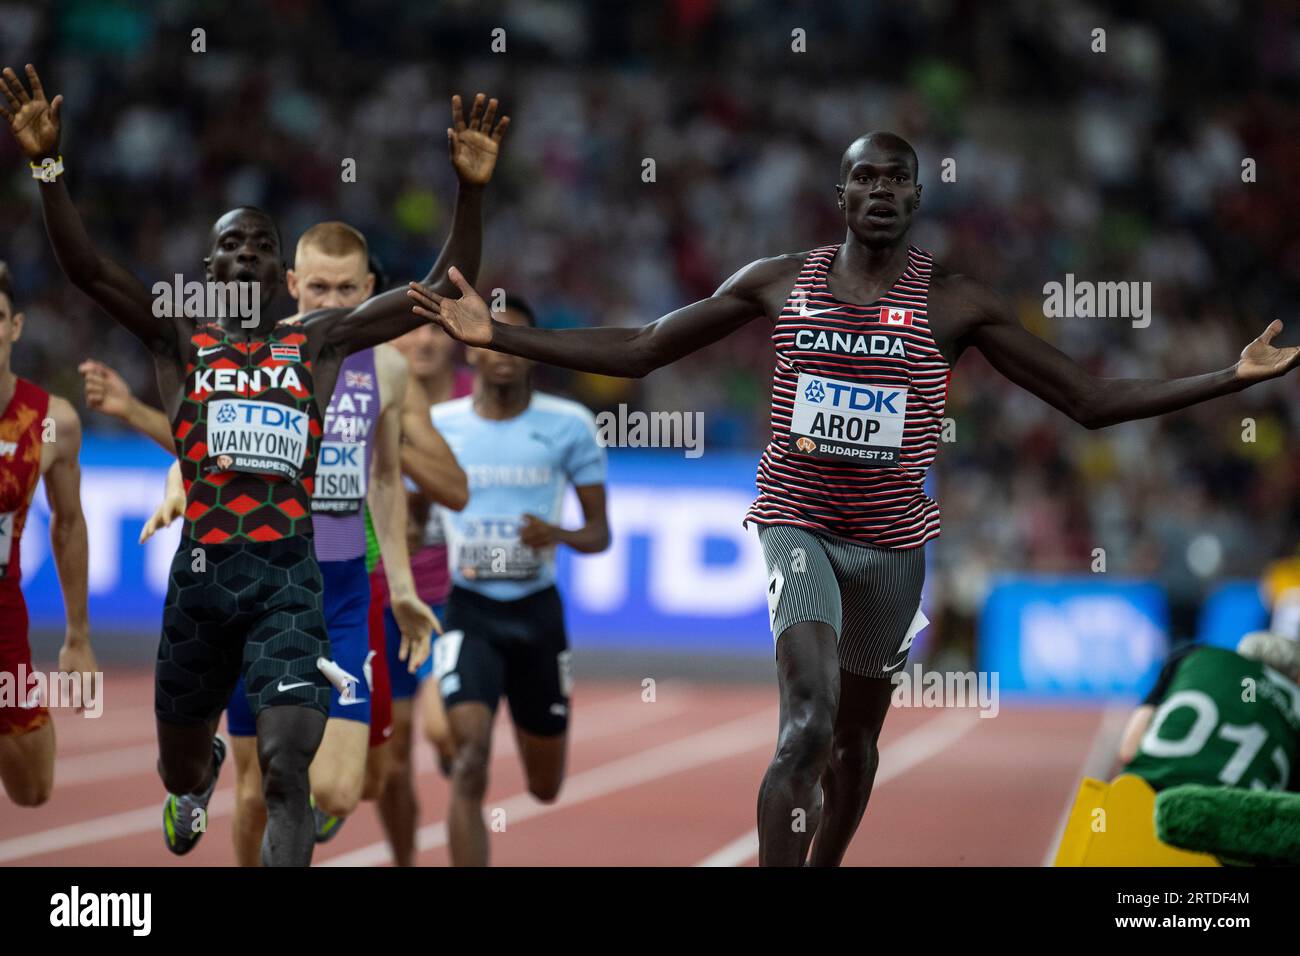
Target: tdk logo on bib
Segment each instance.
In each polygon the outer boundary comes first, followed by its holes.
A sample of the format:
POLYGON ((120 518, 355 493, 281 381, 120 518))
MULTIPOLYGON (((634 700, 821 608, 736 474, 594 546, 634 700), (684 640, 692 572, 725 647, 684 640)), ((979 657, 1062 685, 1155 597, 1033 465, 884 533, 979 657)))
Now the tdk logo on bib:
POLYGON ((845 385, 831 380, 811 379, 805 390, 805 399, 814 404, 820 404, 825 401, 828 389, 833 397, 830 403, 832 407, 842 407, 847 403, 847 407, 854 410, 869 411, 885 411, 891 414, 897 414, 901 411, 894 406, 895 399, 905 398, 906 390, 845 385))
POLYGON ((322 442, 319 453, 312 503, 312 511, 339 514, 351 514, 359 511, 366 495, 365 442, 343 442, 327 440, 322 442))
POLYGON ((897 465, 904 431, 908 390, 904 387, 842 381, 801 373, 798 380, 790 430, 791 450, 809 456, 847 460, 876 465, 897 465))
POLYGON ((242 399, 219 399, 210 401, 208 409, 207 447, 208 453, 207 472, 231 470, 296 477, 305 459, 308 437, 308 413, 274 402, 242 399))
POLYGON ((363 459, 362 451, 364 446, 353 443, 341 443, 329 442, 322 445, 319 467, 326 468, 352 468, 359 467, 363 459))

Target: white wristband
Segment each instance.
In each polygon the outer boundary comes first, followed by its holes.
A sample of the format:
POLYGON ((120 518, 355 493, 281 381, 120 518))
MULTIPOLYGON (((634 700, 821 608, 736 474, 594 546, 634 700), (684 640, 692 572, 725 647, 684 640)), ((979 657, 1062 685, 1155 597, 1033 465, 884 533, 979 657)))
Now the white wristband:
POLYGON ((57 160, 46 157, 40 164, 30 163, 33 178, 46 183, 53 183, 64 171, 63 159, 60 154, 57 160))

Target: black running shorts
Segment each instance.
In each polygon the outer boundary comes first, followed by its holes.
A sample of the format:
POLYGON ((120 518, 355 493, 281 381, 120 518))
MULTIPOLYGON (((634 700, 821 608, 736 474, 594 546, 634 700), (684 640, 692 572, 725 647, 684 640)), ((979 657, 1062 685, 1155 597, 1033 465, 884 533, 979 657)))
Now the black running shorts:
POLYGON ((538 736, 554 736, 567 732, 572 679, 560 592, 552 586, 515 601, 497 601, 460 586, 453 587, 446 605, 443 635, 434 642, 434 672, 447 709, 466 702, 482 702, 494 712, 501 697, 506 696, 515 726, 538 736))
POLYGON ((322 608, 322 579, 310 537, 296 536, 268 542, 205 544, 184 537, 171 565, 156 671, 155 709, 158 719, 182 725, 210 721, 222 712, 241 673, 254 717, 265 707, 285 705, 309 706, 328 715, 332 687, 317 667, 318 658, 330 658, 330 647, 322 608))

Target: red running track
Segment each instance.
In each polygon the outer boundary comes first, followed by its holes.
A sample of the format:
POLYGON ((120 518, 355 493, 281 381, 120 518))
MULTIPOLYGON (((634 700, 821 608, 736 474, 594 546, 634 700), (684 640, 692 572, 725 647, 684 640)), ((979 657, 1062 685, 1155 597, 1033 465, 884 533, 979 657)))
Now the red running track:
MULTIPOLYGON (((490 834, 494 865, 753 865, 756 789, 774 748, 777 719, 774 687, 662 681, 653 702, 643 702, 641 679, 579 683, 575 691, 568 779, 558 802, 544 806, 528 796, 508 725, 498 725, 486 809, 504 823, 504 831, 490 834)), ((980 718, 975 710, 895 709, 883 732, 881 768, 871 806, 845 862, 852 865, 1041 865, 1054 841, 1061 816, 1107 722, 1099 709, 1003 709, 994 719, 980 718)), ((16 808, 0 793, 0 866, 137 865, 233 865, 230 831, 234 763, 227 763, 210 810, 209 831, 197 848, 183 860, 167 853, 160 834, 162 788, 156 774, 151 674, 134 671, 108 671, 103 715, 95 720, 57 711, 58 760, 54 795, 37 809, 16 808)), ((418 793, 421 803, 420 866, 446 866, 447 783, 436 771, 428 745, 417 744, 418 793)), ((389 858, 374 806, 364 802, 335 839, 317 848, 315 864, 387 865, 389 858)))

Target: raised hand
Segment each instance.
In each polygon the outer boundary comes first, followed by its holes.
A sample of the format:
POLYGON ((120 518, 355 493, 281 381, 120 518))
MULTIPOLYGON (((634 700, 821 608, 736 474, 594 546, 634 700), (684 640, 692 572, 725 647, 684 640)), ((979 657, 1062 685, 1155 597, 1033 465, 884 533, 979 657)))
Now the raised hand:
POLYGON ((502 138, 510 122, 509 117, 503 115, 492 129, 498 103, 496 98, 488 100, 484 111, 485 95, 480 93, 475 96, 468 124, 464 120, 460 95, 454 95, 452 99, 453 127, 447 129, 450 158, 461 182, 472 185, 485 185, 491 179, 502 138))
POLYGON ((1300 345, 1280 349, 1272 346, 1271 342, 1283 329, 1283 323, 1279 320, 1274 320, 1257 339, 1252 342, 1242 351, 1240 360, 1237 364, 1237 378, 1252 382, 1257 382, 1285 374, 1300 364, 1300 345))
POLYGON ((34 66, 26 64, 26 72, 31 88, 30 96, 21 80, 11 68, 6 67, 0 75, 0 87, 8 108, 0 105, 0 112, 8 122, 19 146, 31 160, 56 155, 60 138, 60 125, 59 114, 63 99, 62 95, 56 95, 52 103, 48 102, 34 66))
POLYGON ((412 308, 413 313, 436 323, 454 339, 471 346, 488 347, 492 340, 492 323, 491 314, 485 302, 465 279, 457 268, 453 267, 448 272, 449 279, 463 292, 459 299, 440 296, 429 287, 415 282, 409 283, 408 296, 416 303, 412 308))

